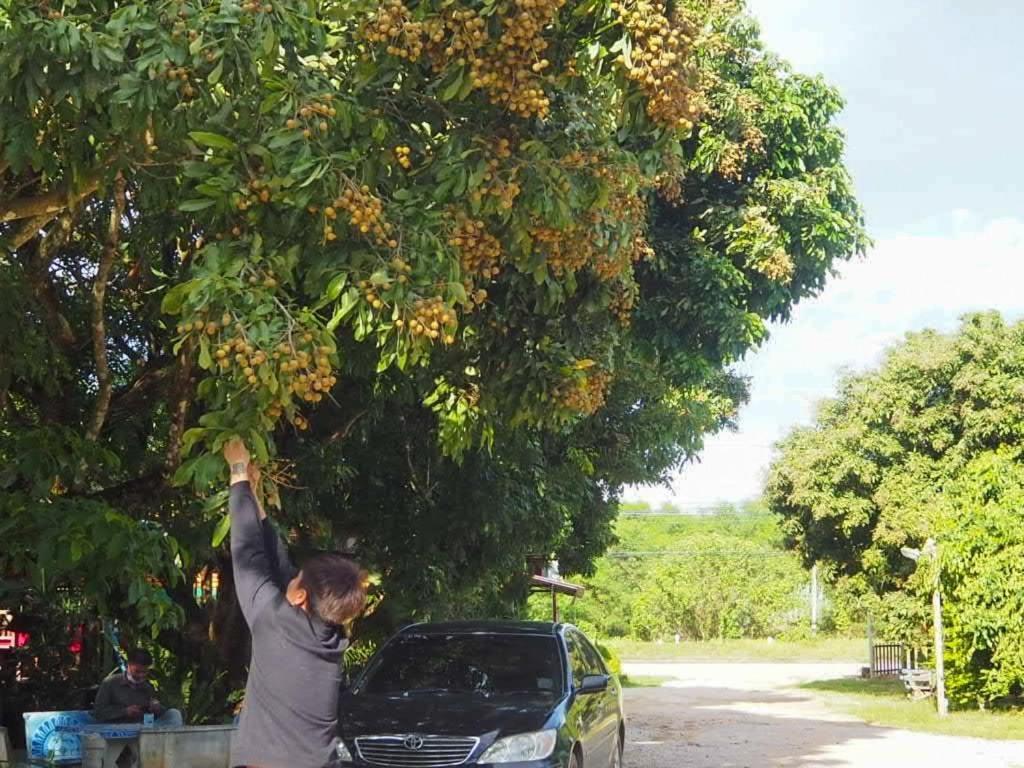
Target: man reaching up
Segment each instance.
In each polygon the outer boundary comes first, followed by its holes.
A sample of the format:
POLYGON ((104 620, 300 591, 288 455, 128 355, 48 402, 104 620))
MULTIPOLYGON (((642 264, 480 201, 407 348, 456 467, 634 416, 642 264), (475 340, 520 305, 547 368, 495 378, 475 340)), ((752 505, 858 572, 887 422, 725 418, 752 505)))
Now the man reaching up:
POLYGON ((361 612, 365 604, 364 572, 352 561, 338 554, 320 554, 308 559, 298 571, 290 562, 284 545, 272 528, 252 488, 259 475, 242 440, 235 439, 224 446, 224 456, 230 468, 231 547, 235 587, 241 608, 252 634, 252 651, 243 712, 232 746, 231 765, 264 768, 324 768, 337 765, 337 711, 341 680, 341 660, 348 641, 339 627, 361 612))

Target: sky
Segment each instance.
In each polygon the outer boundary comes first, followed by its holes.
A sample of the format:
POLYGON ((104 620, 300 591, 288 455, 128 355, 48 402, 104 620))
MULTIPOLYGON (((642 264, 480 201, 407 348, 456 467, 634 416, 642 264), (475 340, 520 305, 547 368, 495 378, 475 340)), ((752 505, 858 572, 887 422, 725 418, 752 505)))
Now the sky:
POLYGON ((878 363, 884 350, 910 332, 928 328, 954 330, 964 312, 996 308, 1010 318, 1024 317, 1024 152, 1020 146, 1024 111, 1019 75, 1019 1, 1011 0, 748 0, 748 8, 760 23, 765 44, 801 72, 822 75, 842 93, 848 104, 839 121, 847 136, 847 159, 874 243, 865 258, 848 263, 819 296, 799 303, 788 324, 773 326, 770 339, 737 367, 752 380, 750 401, 739 413, 738 430, 709 438, 699 463, 684 468, 668 487, 628 489, 625 498, 693 510, 721 502, 738 502, 759 496, 775 443, 797 425, 811 423, 817 403, 832 394, 840 371, 865 369, 878 363))

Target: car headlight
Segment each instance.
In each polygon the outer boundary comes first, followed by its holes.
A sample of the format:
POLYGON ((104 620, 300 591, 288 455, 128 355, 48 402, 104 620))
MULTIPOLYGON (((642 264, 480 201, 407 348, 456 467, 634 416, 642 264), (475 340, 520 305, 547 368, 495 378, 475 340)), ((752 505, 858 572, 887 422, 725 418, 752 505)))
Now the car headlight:
POLYGON ((557 742, 557 730, 552 729, 542 731, 515 735, 499 739, 479 758, 478 762, 496 764, 522 762, 545 759, 553 753, 557 742))
POLYGON ((339 740, 336 747, 336 752, 340 761, 345 762, 354 762, 354 759, 344 742, 339 740))

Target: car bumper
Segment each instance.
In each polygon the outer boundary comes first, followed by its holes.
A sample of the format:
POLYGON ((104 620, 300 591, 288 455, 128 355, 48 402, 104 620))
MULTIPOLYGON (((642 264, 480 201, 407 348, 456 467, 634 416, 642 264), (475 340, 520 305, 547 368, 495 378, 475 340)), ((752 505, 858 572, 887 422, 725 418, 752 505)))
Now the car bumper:
MULTIPOLYGON (((462 764, 467 768, 567 768, 569 761, 565 758, 553 755, 549 758, 543 760, 523 762, 494 764, 490 763, 479 763, 474 762, 462 764)), ((357 760, 352 762, 344 762, 340 763, 341 768, 380 768, 373 764, 357 760)))

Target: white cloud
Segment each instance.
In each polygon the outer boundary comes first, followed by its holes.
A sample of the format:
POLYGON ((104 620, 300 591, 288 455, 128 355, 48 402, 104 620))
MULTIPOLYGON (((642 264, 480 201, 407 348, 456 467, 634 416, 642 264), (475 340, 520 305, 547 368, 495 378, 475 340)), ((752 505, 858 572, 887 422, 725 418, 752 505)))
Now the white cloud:
POLYGON ((867 258, 847 264, 821 295, 798 306, 789 324, 774 327, 768 344, 740 367, 753 378, 751 401, 740 415, 740 432, 711 438, 700 463, 684 469, 669 488, 632 489, 626 497, 658 504, 671 501, 685 507, 747 499, 759 493, 774 443, 797 424, 809 422, 816 402, 830 395, 840 368, 861 369, 876 364, 885 348, 899 341, 906 333, 928 327, 948 331, 955 328, 959 317, 970 311, 997 309, 1012 319, 1024 315, 1024 219, 1000 219, 980 226, 969 211, 952 212, 949 236, 899 236, 879 241, 867 258))

